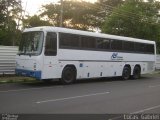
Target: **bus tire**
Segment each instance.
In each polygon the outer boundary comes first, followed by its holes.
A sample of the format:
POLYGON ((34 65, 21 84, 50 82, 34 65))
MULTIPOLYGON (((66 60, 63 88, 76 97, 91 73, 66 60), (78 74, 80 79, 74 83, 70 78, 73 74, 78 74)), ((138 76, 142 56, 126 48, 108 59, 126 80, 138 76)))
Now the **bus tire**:
POLYGON ((139 79, 141 76, 141 70, 140 66, 135 66, 133 72, 133 79, 139 79))
POLYGON ((123 80, 128 80, 130 77, 131 71, 130 67, 126 66, 123 68, 122 76, 123 80))
POLYGON ((61 76, 60 82, 65 85, 70 84, 72 84, 76 79, 76 69, 74 67, 70 66, 67 66, 63 69, 62 74, 62 78, 61 76))

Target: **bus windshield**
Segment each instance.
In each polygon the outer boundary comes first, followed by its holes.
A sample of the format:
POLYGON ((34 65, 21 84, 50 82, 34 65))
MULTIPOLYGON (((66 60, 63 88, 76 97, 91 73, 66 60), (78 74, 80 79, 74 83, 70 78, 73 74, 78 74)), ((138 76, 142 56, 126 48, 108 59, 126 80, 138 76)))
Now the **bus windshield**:
POLYGON ((38 55, 40 54, 42 50, 43 38, 44 38, 43 36, 43 32, 37 31, 33 31, 35 32, 24 32, 22 35, 22 37, 19 48, 19 55, 38 55))

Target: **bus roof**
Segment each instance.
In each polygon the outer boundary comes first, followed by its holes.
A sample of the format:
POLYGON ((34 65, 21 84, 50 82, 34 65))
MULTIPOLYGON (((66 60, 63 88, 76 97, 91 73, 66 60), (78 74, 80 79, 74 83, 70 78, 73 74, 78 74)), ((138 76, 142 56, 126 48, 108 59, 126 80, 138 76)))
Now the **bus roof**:
POLYGON ((67 33, 76 34, 89 36, 98 37, 113 39, 120 40, 131 41, 143 43, 155 44, 155 41, 153 41, 141 39, 129 37, 120 36, 107 34, 101 33, 92 32, 79 30, 72 29, 59 27, 47 26, 42 26, 40 27, 27 28, 22 32, 37 31, 43 31, 58 32, 67 33))

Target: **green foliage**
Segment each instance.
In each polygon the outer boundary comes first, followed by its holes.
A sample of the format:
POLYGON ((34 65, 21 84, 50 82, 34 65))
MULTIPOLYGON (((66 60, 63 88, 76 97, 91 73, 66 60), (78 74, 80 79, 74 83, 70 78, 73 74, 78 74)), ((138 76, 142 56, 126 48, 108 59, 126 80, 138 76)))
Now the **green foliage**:
MULTIPOLYGON (((95 4, 83 1, 69 1, 65 0, 64 2, 63 0, 63 27, 67 27, 76 29, 89 30, 89 29, 97 27, 99 25, 98 23, 100 20, 98 14, 97 14, 99 9, 97 5, 98 4, 95 4)), ((48 20, 55 26, 59 26, 60 24, 60 18, 61 4, 54 4, 50 3, 52 4, 43 5, 42 8, 41 13, 41 17, 47 17, 48 20)))
POLYGON ((20 32, 17 25, 16 20, 19 21, 21 14, 22 9, 21 7, 21 3, 20 5, 21 1, 19 0, 1 0, 0 3, 0 12, 1 10, 0 15, 0 45, 16 45, 18 42, 18 40, 20 32))
MULTIPOLYGON (((124 0, 99 0, 95 3, 91 3, 83 1, 79 1, 63 0, 63 27, 67 27, 76 29, 87 30, 92 30, 96 28, 100 28, 105 19, 106 15, 109 15, 113 8, 112 7, 116 7, 124 2, 122 1, 124 0), (112 8, 108 7, 108 6, 112 6, 110 7, 112 8)), ((48 20, 55 26, 59 26, 60 24, 60 18, 61 4, 55 4, 49 3, 51 4, 44 5, 42 6, 41 11, 41 17, 47 17, 48 20)))
MULTIPOLYGON (((91 3, 83 1, 73 0, 63 0, 63 27, 85 30, 94 30, 99 27, 102 31, 102 32, 112 34, 131 37, 143 39, 147 39, 157 41, 158 46, 160 52, 160 23, 159 18, 160 2, 155 0, 149 0, 145 3, 144 0, 99 0, 95 3, 91 3)), ((40 10, 40 15, 37 15, 25 17, 26 19, 22 20, 22 15, 21 15, 23 11, 21 5, 21 0, 0 0, 0 45, 16 45, 19 43, 19 39, 21 35, 20 26, 21 20, 24 28, 25 27, 49 26, 59 26, 60 22, 61 4, 52 4, 52 3, 44 5, 42 7, 40 10)))
POLYGON ((47 21, 41 20, 39 16, 35 15, 33 16, 26 18, 28 19, 23 20, 23 25, 24 29, 26 27, 31 27, 44 26, 51 26, 51 24, 47 21))
POLYGON ((160 25, 158 19, 159 21, 159 2, 153 1, 155 0, 150 0, 149 2, 145 2, 142 0, 126 0, 122 5, 113 10, 112 14, 109 16, 107 16, 103 26, 102 27, 102 32, 112 34, 125 36, 143 39, 147 39, 155 41, 157 41, 158 45, 158 48, 160 48, 159 44, 160 36, 160 25))

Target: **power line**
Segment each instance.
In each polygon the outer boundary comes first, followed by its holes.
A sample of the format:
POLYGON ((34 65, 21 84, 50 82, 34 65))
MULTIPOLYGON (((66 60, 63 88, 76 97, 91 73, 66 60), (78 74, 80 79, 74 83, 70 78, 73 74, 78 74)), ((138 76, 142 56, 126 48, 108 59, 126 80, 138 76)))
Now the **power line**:
MULTIPOLYGON (((129 12, 129 11, 124 10, 118 11, 113 10, 118 8, 116 7, 112 7, 114 6, 107 5, 100 3, 96 4, 101 6, 102 7, 97 6, 96 7, 94 2, 94 4, 92 3, 90 4, 85 4, 88 5, 92 8, 98 11, 100 11, 96 13, 101 13, 112 12, 114 14, 119 15, 119 16, 128 18, 128 19, 140 21, 148 24, 156 24, 152 22, 154 21, 149 21, 148 19, 147 21, 143 18, 150 18, 147 16, 145 16, 134 13, 129 12)), ((61 5, 60 20, 60 25, 62 28, 63 24, 63 0, 61 0, 61 5)), ((83 7, 85 6, 83 5, 79 4, 83 7)))

